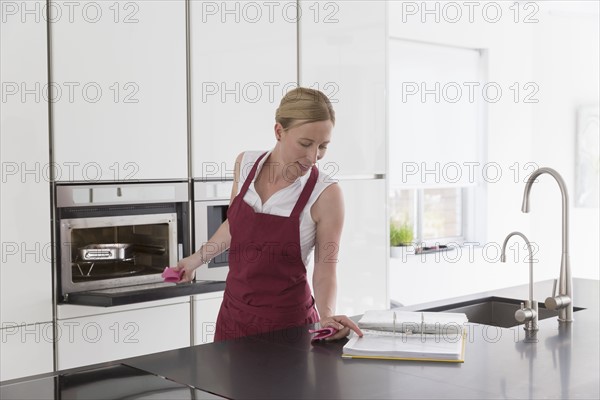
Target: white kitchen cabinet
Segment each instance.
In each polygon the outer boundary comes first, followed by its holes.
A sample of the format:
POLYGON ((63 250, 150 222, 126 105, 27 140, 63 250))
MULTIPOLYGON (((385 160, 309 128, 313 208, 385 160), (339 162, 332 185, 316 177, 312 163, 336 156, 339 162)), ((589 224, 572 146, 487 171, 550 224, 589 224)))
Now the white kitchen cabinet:
POLYGON ((345 222, 341 240, 338 265, 338 282, 337 313, 355 315, 370 309, 387 308, 389 304, 387 281, 388 269, 386 199, 386 179, 369 179, 386 171, 386 27, 386 1, 362 1, 318 2, 301 0, 302 17, 299 28, 299 80, 301 85, 321 90, 330 98, 336 113, 336 123, 326 157, 319 162, 321 170, 340 180, 345 202, 345 222))
POLYGON ((190 305, 188 301, 160 306, 151 306, 147 307, 72 318, 59 319, 57 325, 58 369, 64 369, 103 362, 190 346, 190 305))
POLYGON ((385 91, 386 73, 386 1, 363 1, 317 2, 310 0, 299 0, 303 15, 300 21, 299 54, 300 85, 322 90, 332 101, 336 114, 336 123, 327 156, 320 164, 325 165, 329 173, 335 173, 339 176, 385 173, 386 167, 386 116, 386 95, 385 91))
POLYGON ((54 150, 58 181, 81 181, 157 179, 187 179, 187 103, 186 80, 186 17, 184 0, 157 0, 137 2, 114 1, 106 2, 83 1, 79 2, 51 1, 50 13, 51 25, 51 70, 53 95, 46 94, 53 103, 54 150))
MULTIPOLYGON (((1 327, 11 327, 52 321, 52 286, 49 157, 48 124, 48 105, 39 92, 47 81, 46 42, 46 25, 36 18, 35 14, 23 14, 25 2, 3 2, 3 20, 0 26, 0 75, 2 94, 0 120, 1 181, 0 196, 1 244, 0 291, 0 317, 1 327)), ((44 1, 26 2, 29 9, 45 5, 44 1)), ((22 347, 25 354, 30 351, 24 342, 22 347)), ((5 361, 5 351, 1 354, 3 366, 5 361)), ((40 360, 40 365, 46 365, 45 360, 40 360)))
POLYGON ((193 344, 196 345, 210 343, 214 342, 214 337, 216 330, 216 322, 218 314, 223 298, 224 292, 212 292, 193 296, 194 305, 193 312, 194 336, 193 344))
POLYGON ((241 151, 270 149, 275 143, 274 131, 275 113, 281 98, 288 90, 297 86, 297 42, 296 1, 267 2, 237 1, 233 2, 190 1, 191 21, 191 115, 193 175, 199 178, 215 178, 232 177, 235 158, 241 151))
MULTIPOLYGON (((388 282, 388 267, 386 209, 386 197, 385 180, 381 179, 359 180, 339 180, 344 197, 345 209, 344 225, 340 242, 337 270, 337 282, 338 286, 336 312, 340 314, 353 315, 361 314, 368 310, 389 308, 388 282)), ((309 283, 312 289, 312 276, 314 269, 314 262, 307 267, 309 283)))
POLYGON ((19 378, 26 376, 50 372, 53 370, 53 325, 51 322, 17 326, 10 323, 3 322, 0 331, 1 338, 0 345, 0 381, 19 378))

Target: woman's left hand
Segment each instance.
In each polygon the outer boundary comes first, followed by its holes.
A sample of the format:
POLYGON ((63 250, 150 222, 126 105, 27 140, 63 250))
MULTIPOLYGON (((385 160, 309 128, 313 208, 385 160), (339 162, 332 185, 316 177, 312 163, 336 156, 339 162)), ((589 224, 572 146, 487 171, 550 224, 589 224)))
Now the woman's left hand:
POLYGON ((320 320, 320 324, 321 328, 332 327, 339 330, 336 334, 324 340, 336 340, 344 338, 350 333, 350 330, 352 330, 361 337, 364 336, 362 332, 355 322, 345 315, 335 315, 337 316, 325 317, 320 320))

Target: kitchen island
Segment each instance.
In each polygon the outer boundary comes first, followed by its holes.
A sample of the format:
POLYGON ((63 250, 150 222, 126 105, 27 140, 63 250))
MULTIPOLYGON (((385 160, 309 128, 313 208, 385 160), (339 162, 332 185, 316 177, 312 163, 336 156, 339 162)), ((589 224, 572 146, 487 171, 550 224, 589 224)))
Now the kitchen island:
MULTIPOLYGON (((404 399, 430 398, 514 398, 583 398, 596 399, 600 398, 599 281, 574 279, 574 306, 584 308, 574 313, 574 323, 560 325, 555 318, 540 319, 536 342, 526 342, 522 326, 506 328, 469 323, 464 363, 450 363, 345 359, 340 358, 346 340, 311 345, 307 326, 225 342, 197 346, 127 359, 102 365, 124 364, 200 390, 208 396, 213 395, 228 398, 330 398, 334 399, 367 398, 404 399)), ((402 308, 407 311, 420 310, 492 296, 524 300, 529 292, 526 285, 431 303, 402 308)), ((546 281, 535 284, 536 300, 542 300, 552 291, 552 281, 546 281)), ((24 386, 34 377, 17 381, 24 386)), ((64 373, 93 368, 89 366, 64 373)))

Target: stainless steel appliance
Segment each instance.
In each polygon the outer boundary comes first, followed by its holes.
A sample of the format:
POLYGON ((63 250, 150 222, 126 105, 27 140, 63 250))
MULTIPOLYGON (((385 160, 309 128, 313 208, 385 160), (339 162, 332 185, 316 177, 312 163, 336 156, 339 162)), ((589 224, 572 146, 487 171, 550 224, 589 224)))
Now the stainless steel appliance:
MULTIPOLYGON (((194 251, 199 250, 202 245, 212 246, 220 248, 225 246, 221 243, 216 243, 208 242, 209 240, 219 227, 226 219, 233 184, 233 180, 221 180, 217 181, 198 181, 194 182, 195 247, 194 251)), ((203 265, 196 270, 196 280, 208 280, 225 281, 229 270, 228 263, 228 250, 226 249, 220 255, 216 257, 207 265, 203 265)))
POLYGON ((180 258, 189 254, 188 186, 186 182, 155 183, 105 184, 88 185, 84 184, 56 185, 57 245, 57 258, 60 301, 68 302, 70 294, 98 290, 120 288, 162 282, 161 274, 165 267, 175 265, 180 258))

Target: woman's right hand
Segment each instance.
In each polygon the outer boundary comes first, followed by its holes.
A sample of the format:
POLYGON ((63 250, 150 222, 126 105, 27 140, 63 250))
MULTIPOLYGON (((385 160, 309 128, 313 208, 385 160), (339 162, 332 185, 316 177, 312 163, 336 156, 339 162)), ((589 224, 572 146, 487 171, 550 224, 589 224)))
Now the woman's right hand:
POLYGON ((195 269, 201 265, 201 261, 197 260, 194 254, 190 256, 182 259, 178 263, 173 269, 176 271, 184 271, 178 283, 183 283, 190 282, 194 279, 195 273, 195 269))

